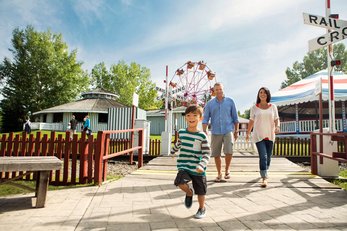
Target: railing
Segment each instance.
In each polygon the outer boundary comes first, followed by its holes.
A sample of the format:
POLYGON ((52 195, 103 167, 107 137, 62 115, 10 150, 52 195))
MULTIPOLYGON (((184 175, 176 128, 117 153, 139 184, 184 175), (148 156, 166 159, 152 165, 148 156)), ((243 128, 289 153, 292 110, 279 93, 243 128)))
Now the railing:
POLYGON ((307 138, 302 138, 288 137, 278 138, 278 136, 275 140, 273 151, 273 155, 275 156, 292 157, 309 157, 310 155, 310 140, 307 138))
MULTIPOLYGON (((319 125, 319 121, 317 120, 300 120, 298 124, 298 128, 297 125, 296 121, 292 121, 282 122, 280 124, 280 129, 281 133, 309 133, 314 131, 318 129, 319 125)), ((342 119, 336 119, 335 122, 335 126, 337 131, 342 131, 344 130, 343 121, 342 119)), ((323 128, 329 127, 329 120, 323 120, 323 128)))
POLYGON ((108 159, 118 156, 126 154, 130 154, 129 159, 130 164, 133 164, 133 152, 136 151, 138 152, 138 166, 140 169, 143 165, 143 128, 139 128, 135 129, 120 130, 108 131, 99 131, 97 138, 97 144, 95 156, 95 178, 94 180, 96 185, 101 185, 102 181, 106 180, 107 172, 108 159), (127 133, 130 132, 138 132, 138 146, 133 146, 133 138, 129 147, 123 151, 110 152, 110 137, 112 134, 127 133))
MULTIPOLYGON (((37 130, 56 131, 66 131, 67 129, 67 125, 62 122, 52 123, 36 122, 32 122, 31 125, 32 130, 37 130)), ((92 132, 99 131, 107 130, 107 123, 99 123, 95 126, 97 127, 92 127, 92 132)), ((82 122, 79 122, 77 125, 77 131, 81 131, 82 122)))
MULTIPOLYGON (((87 137, 84 131, 79 140, 77 133, 70 140, 70 133, 66 132, 64 137, 60 133, 57 138, 55 132, 51 132, 50 137, 46 134, 42 136, 40 131, 36 133, 36 137, 32 134, 23 133, 15 135, 11 132, 9 135, 3 134, 0 140, 0 158, 6 156, 12 157, 23 156, 55 156, 63 161, 63 165, 62 169, 52 172, 50 176, 50 183, 56 185, 63 185, 93 183, 99 185, 106 179, 107 169, 107 159, 117 156, 129 154, 129 162, 133 163, 133 151, 138 149, 138 166, 141 167, 143 163, 142 156, 142 151, 143 129, 129 129, 131 130, 111 131, 103 131, 98 133, 97 139, 92 135, 87 137), (139 132, 138 146, 131 148, 129 141, 124 141, 110 140, 109 135, 114 133, 129 132, 139 132)), ((0 172, 0 179, 16 178, 22 173, 12 172, 0 172)), ((33 174, 27 174, 23 180, 29 180, 34 178, 33 174)))
POLYGON ((318 157, 319 159, 319 164, 323 164, 325 158, 333 160, 340 162, 347 163, 347 133, 311 133, 310 138, 311 136, 311 143, 310 147, 311 155, 311 173, 317 175, 318 173, 318 157), (337 146, 337 150, 336 152, 328 153, 324 153, 323 150, 323 137, 331 137, 330 140, 332 142, 338 142, 337 146), (319 148, 317 146, 318 143, 321 144, 319 148), (317 141, 317 137, 319 138, 319 142, 317 141))
POLYGON ((238 138, 237 139, 234 143, 233 149, 239 151, 250 151, 248 152, 254 151, 254 145, 252 141, 251 142, 252 138, 251 136, 250 139, 247 143, 246 138, 247 129, 240 129, 238 138))
MULTIPOLYGON (((93 179, 94 152, 95 154, 94 146, 95 142, 93 136, 86 137, 84 132, 79 140, 77 135, 74 135, 73 139, 70 139, 70 133, 66 132, 65 139, 61 133, 57 138, 55 132, 51 132, 50 137, 46 134, 41 137, 41 132, 37 132, 36 137, 32 134, 28 136, 24 131, 22 135, 11 133, 9 135, 3 134, 0 141, 0 158, 3 156, 15 157, 20 156, 55 156, 63 161, 63 168, 50 174, 50 183, 56 185, 61 185, 80 184, 91 183, 93 179)), ((6 179, 18 177, 16 171, 10 174, 7 172, 5 173, 0 173, 0 179, 6 179)), ((28 180, 32 179, 32 174, 28 174, 24 179, 28 180)))
POLYGON ((56 131, 66 131, 66 128, 63 123, 48 123, 36 122, 32 122, 31 125, 31 129, 34 130, 39 130, 56 131))

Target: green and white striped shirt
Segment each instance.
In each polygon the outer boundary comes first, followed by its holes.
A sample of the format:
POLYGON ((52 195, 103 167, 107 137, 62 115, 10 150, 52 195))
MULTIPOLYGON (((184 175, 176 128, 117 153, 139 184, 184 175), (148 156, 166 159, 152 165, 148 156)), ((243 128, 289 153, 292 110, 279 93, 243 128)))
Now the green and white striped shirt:
POLYGON ((179 138, 178 140, 171 150, 171 154, 175 154, 179 149, 180 151, 177 161, 177 166, 178 170, 184 170, 188 172, 193 175, 205 175, 206 168, 210 157, 210 146, 207 139, 207 135, 202 132, 196 132, 194 133, 190 132, 186 129, 180 129, 178 133, 179 133, 179 138), (195 170, 198 166, 202 167, 205 171, 203 173, 199 173, 195 170))

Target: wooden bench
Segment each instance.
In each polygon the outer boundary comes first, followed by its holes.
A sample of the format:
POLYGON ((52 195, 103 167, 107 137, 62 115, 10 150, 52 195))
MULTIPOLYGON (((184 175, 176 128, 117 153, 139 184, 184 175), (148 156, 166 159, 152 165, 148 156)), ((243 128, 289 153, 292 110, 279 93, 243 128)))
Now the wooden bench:
MULTIPOLYGON (((18 172, 22 171, 31 172, 37 172, 35 195, 37 198, 36 203, 36 207, 40 208, 45 206, 46 196, 48 188, 49 179, 50 171, 60 169, 62 165, 62 161, 56 157, 52 156, 34 156, 30 157, 0 157, 0 172, 18 172)), ((12 178, 7 180, 13 180, 12 178)))

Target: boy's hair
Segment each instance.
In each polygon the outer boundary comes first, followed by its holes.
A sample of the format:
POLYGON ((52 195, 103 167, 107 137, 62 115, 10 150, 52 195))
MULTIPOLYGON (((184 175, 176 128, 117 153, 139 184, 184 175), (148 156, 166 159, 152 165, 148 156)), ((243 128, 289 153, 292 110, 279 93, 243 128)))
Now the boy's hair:
POLYGON ((203 108, 201 106, 195 105, 191 105, 187 107, 185 111, 185 115, 187 115, 189 113, 196 113, 200 115, 201 118, 203 114, 203 108))

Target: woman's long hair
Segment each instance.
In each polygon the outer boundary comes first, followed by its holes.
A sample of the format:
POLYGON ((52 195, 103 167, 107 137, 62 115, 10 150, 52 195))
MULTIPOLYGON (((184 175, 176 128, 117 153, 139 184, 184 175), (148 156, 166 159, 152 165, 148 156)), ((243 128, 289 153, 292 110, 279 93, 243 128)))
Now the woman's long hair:
POLYGON ((259 97, 259 94, 261 90, 264 90, 267 96, 267 100, 266 98, 267 103, 269 103, 271 99, 271 94, 268 88, 264 87, 261 87, 258 92, 257 97, 256 103, 259 104, 261 101, 259 97))

